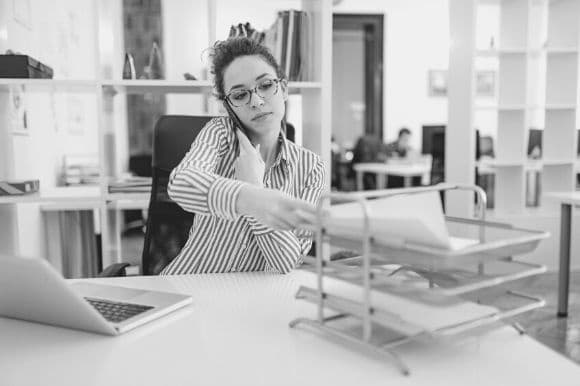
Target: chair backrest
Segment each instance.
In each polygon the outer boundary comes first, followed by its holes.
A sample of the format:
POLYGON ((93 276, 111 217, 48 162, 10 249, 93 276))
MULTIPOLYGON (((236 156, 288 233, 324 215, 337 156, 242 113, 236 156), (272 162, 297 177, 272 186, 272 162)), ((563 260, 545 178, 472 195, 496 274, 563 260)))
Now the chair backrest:
POLYGON ((142 274, 147 275, 156 275, 175 258, 186 242, 194 217, 193 213, 186 212, 169 198, 167 194, 167 186, 170 174, 183 158, 189 149, 193 141, 204 126, 213 116, 204 116, 165 115, 159 118, 155 126, 154 131, 152 166, 152 185, 142 258, 142 274))

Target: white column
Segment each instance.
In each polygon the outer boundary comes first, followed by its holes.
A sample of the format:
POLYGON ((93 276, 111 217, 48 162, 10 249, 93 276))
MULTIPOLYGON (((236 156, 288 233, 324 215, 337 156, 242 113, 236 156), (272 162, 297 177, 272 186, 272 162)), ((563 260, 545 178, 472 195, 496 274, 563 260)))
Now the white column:
MULTIPOLYGON (((13 178, 13 152, 9 108, 10 104, 8 87, 0 88, 0 180, 4 180, 13 178)), ((0 205, 0 238, 0 253, 10 254, 17 250, 16 219, 16 210, 15 205, 0 205)), ((6 49, 10 48, 8 43, 9 25, 12 13, 12 2, 4 1, 0 1, 0 52, 3 53, 6 49)))
MULTIPOLYGON (((450 22, 450 42, 448 85, 448 123, 445 136, 445 180, 449 183, 474 184, 475 178, 474 172, 475 164, 475 132, 473 124, 474 81, 475 25, 477 0, 449 0, 450 22)), ((461 192, 449 192, 446 196, 446 213, 452 216, 473 217, 473 195, 461 192)))

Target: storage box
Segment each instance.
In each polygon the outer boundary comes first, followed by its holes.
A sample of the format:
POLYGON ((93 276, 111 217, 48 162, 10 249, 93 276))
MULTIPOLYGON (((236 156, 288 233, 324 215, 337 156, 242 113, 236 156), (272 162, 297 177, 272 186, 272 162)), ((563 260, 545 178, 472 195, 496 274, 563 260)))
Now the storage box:
POLYGON ((0 78, 53 78, 53 69, 31 57, 26 55, 0 55, 0 78))

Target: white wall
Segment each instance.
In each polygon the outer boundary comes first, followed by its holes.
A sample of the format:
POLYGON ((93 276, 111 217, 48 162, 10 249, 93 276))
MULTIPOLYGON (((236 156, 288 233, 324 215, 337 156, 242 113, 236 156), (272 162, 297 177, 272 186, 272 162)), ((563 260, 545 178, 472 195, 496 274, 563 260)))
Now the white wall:
POLYGON ((345 0, 333 8, 335 13, 376 13, 385 15, 384 34, 384 140, 389 141, 395 139, 399 129, 404 126, 409 127, 413 132, 412 145, 419 150, 421 145, 421 125, 426 124, 447 123, 447 105, 446 98, 428 96, 427 75, 429 69, 446 69, 448 64, 449 46, 449 29, 448 0, 369 0, 363 1, 345 0))

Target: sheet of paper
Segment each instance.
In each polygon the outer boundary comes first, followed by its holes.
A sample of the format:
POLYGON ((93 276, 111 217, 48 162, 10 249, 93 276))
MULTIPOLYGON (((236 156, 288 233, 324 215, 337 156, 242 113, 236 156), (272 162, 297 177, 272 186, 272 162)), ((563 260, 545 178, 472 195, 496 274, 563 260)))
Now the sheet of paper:
MULTIPOLYGON (((381 292, 374 290, 371 293, 371 304, 375 307, 396 314, 405 321, 428 331, 434 331, 441 328, 478 319, 498 313, 498 309, 494 307, 474 303, 460 299, 456 302, 444 304, 430 304, 419 301, 414 301, 406 297, 402 297, 389 293, 381 292)), ((363 292, 362 287, 337 279, 326 277, 324 278, 323 287, 325 292, 362 303, 363 292)))
MULTIPOLYGON (((414 243, 451 250, 452 246, 448 233, 438 192, 424 192, 426 193, 409 194, 367 201, 371 233, 376 240, 390 245, 397 245, 405 243, 414 243)), ((346 236, 360 236, 363 232, 363 222, 364 216, 360 203, 354 202, 346 204, 335 205, 331 207, 329 216, 326 225, 330 231, 336 234, 346 236)))

